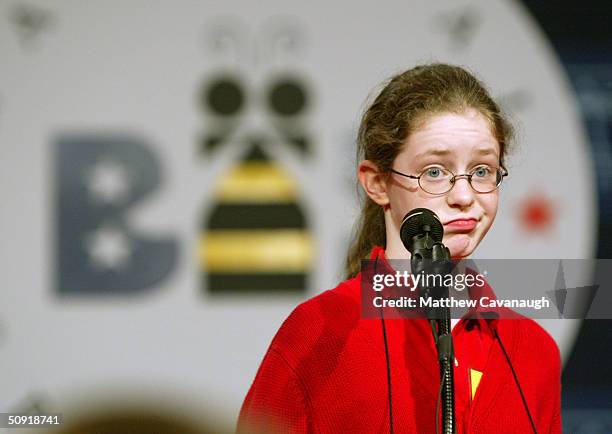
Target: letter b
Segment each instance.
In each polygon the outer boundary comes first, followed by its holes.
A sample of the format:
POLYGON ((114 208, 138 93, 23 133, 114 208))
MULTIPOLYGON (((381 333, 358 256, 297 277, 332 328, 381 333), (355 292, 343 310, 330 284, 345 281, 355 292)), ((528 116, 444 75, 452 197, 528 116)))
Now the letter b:
POLYGON ((168 236, 154 239, 140 234, 128 225, 126 218, 127 211, 154 191, 160 184, 160 168, 154 154, 137 138, 119 135, 71 135, 60 137, 55 144, 55 164, 56 268, 56 291, 61 294, 130 295, 144 291, 165 278, 175 266, 177 259, 177 241, 168 236))

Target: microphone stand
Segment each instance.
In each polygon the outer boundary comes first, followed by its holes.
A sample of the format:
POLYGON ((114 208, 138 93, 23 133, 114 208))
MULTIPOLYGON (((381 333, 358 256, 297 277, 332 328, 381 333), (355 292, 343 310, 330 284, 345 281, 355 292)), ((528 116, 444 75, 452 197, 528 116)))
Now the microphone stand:
MULTIPOLYGON (((453 365, 454 357, 451 330, 450 307, 427 308, 427 318, 431 323, 438 354, 440 373, 442 404, 442 422, 444 434, 456 434, 454 390, 454 376, 453 365), (434 320, 437 324, 437 329, 434 325, 434 320)), ((423 225, 423 234, 418 235, 413 238, 414 246, 411 259, 411 266, 413 274, 417 274, 424 270, 425 275, 439 274, 443 276, 450 273, 452 265, 449 250, 440 242, 435 242, 429 233, 431 228, 427 225, 423 225)), ((449 290, 447 286, 437 287, 421 286, 420 291, 420 297, 439 299, 448 298, 449 290)))

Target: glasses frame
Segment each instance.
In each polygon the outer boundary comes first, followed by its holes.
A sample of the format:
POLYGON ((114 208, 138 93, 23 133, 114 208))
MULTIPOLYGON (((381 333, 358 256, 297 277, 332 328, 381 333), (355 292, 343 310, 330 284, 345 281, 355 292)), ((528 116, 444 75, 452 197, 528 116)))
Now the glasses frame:
POLYGON ((455 181, 459 178, 466 178, 473 191, 480 194, 485 194, 490 193, 498 189, 502 182, 504 177, 508 176, 509 172, 503 167, 496 167, 498 168, 491 167, 491 169, 495 169, 498 173, 501 172, 501 175, 497 184, 494 188, 486 192, 482 192, 475 189, 472 184, 472 178, 475 172, 472 173, 460 174, 455 175, 451 170, 444 168, 444 170, 448 171, 452 176, 449 181, 450 185, 449 189, 441 193, 432 193, 421 186, 420 179, 429 168, 424 169, 418 176, 406 174, 398 171, 392 168, 388 171, 409 178, 417 180, 419 188, 420 188, 427 193, 433 195, 438 196, 446 194, 451 191, 455 184, 455 181))

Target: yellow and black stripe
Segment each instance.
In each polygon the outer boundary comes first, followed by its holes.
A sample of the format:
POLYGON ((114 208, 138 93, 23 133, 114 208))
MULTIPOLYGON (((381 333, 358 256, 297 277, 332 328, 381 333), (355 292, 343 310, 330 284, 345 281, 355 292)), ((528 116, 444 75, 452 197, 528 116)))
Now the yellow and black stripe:
POLYGON ((204 270, 204 286, 213 293, 233 292, 302 291, 306 289, 306 279, 313 262, 313 242, 303 213, 297 202, 298 191, 296 182, 282 168, 274 164, 256 144, 241 164, 222 177, 216 191, 217 206, 213 210, 204 225, 200 243, 200 261, 204 270))

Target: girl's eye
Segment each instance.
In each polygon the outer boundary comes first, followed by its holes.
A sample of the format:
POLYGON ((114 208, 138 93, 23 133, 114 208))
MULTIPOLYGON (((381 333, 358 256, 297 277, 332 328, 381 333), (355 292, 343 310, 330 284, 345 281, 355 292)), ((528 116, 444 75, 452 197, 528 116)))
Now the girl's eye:
POLYGON ((479 167, 474 170, 473 175, 477 176, 478 177, 484 177, 488 176, 491 172, 491 170, 486 166, 481 166, 483 167, 479 167))
POLYGON ((425 173, 428 177, 432 178, 436 178, 441 176, 442 175, 442 171, 441 169, 436 167, 434 167, 426 169, 425 173))

